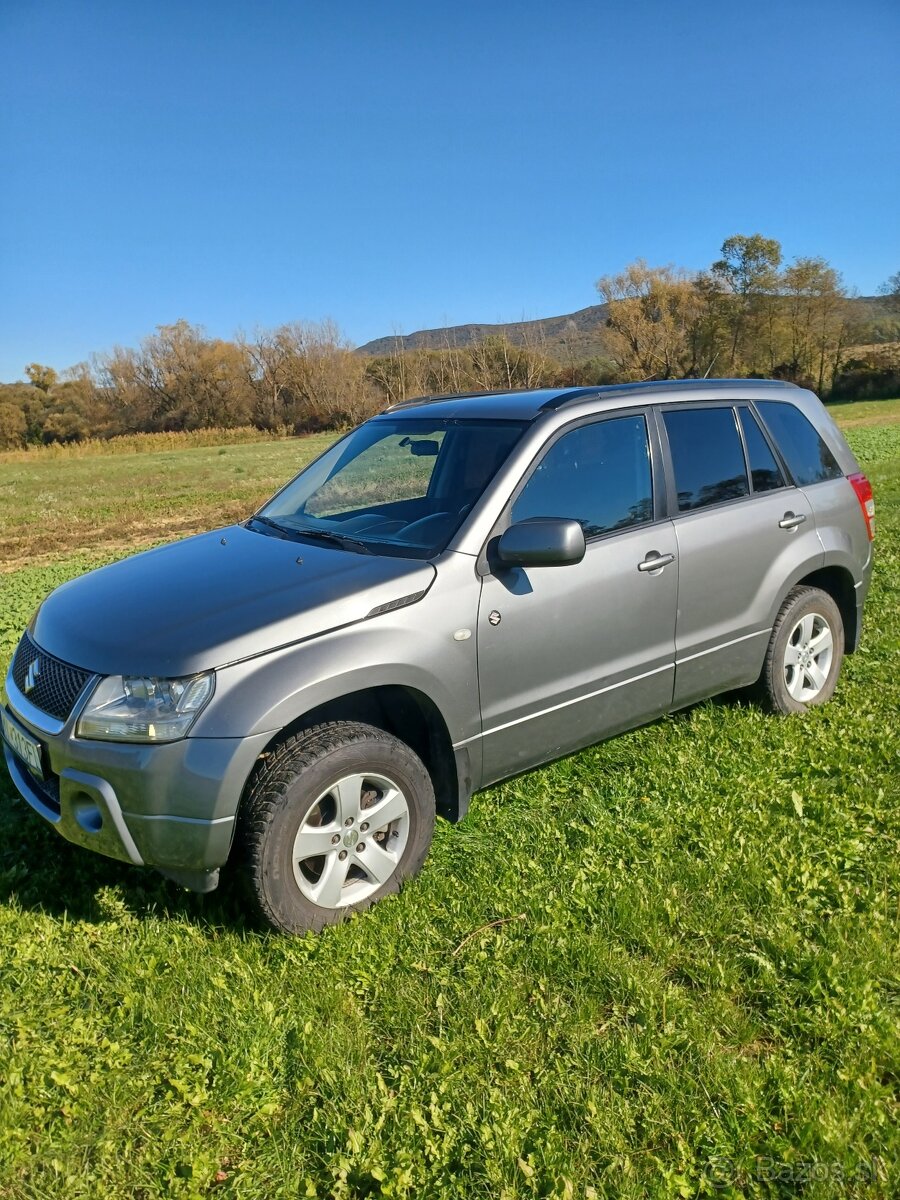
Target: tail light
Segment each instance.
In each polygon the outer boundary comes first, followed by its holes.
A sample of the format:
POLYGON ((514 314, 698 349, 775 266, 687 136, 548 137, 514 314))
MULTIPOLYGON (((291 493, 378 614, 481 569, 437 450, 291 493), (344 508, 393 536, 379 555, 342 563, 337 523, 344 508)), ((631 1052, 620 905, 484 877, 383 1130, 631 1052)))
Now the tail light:
POLYGON ((874 540, 875 532, 875 505, 872 487, 870 482, 865 474, 861 472, 852 474, 847 477, 853 488, 861 507, 866 525, 869 541, 874 540))

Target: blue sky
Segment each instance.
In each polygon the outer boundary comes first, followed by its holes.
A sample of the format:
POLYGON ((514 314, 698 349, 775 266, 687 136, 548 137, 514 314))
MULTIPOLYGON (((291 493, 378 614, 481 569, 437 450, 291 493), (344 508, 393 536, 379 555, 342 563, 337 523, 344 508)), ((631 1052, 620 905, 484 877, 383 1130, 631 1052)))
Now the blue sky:
POLYGON ((848 285, 868 294, 900 267, 900 3, 896 0, 755 0, 755 4, 582 0, 430 3, 197 0, 0 0, 0 381, 18 378, 32 359, 62 368, 183 317, 220 336, 297 319, 334 318, 353 341, 453 322, 511 320, 557 314, 596 303, 594 280, 638 257, 696 268, 709 265, 726 235, 758 231, 781 240, 787 256, 822 254, 841 270, 848 285))

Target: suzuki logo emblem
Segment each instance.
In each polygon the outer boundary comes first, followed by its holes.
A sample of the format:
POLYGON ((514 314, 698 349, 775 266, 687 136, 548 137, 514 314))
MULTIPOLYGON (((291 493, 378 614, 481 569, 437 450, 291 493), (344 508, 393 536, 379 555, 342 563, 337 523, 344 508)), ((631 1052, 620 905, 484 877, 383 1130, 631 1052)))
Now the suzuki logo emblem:
POLYGON ((40 658, 35 658, 29 666, 27 672, 24 684, 24 689, 25 693, 30 693, 34 688, 40 673, 40 658))

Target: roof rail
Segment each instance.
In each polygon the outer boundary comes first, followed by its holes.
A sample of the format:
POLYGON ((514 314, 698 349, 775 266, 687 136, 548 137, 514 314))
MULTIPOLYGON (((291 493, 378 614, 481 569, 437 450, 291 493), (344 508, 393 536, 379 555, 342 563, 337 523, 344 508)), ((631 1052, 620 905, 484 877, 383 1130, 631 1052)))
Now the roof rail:
POLYGON ((561 390, 558 395, 551 397, 540 406, 542 410, 556 410, 587 395, 596 395, 600 397, 614 397, 620 394, 632 394, 638 392, 676 392, 680 390, 721 390, 725 388, 755 386, 777 389, 798 387, 791 382, 771 379, 743 378, 679 378, 664 380, 646 380, 621 384, 601 385, 592 388, 570 389, 561 390))
POLYGON ((470 392, 466 393, 429 394, 410 398, 390 404, 382 411, 389 412, 404 408, 445 401, 468 399, 474 396, 509 394, 507 390, 494 390, 496 391, 474 393, 470 392))
MULTIPOLYGON (((487 396, 522 395, 551 390, 544 388, 512 388, 460 393, 432 394, 411 398, 393 403, 381 411, 389 412, 408 407, 448 401, 459 401, 477 399, 487 396)), ((598 393, 602 389, 595 387, 557 389, 557 394, 549 399, 541 408, 549 407, 560 399, 573 400, 598 393)))

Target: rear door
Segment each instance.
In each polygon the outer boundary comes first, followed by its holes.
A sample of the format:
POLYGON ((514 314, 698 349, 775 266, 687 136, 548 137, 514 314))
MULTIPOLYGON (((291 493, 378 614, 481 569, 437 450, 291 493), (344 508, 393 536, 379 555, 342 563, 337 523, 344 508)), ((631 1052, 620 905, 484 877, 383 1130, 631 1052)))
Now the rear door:
POLYGON ((540 516, 577 518, 585 532, 587 547, 584 559, 577 565, 533 568, 497 568, 483 578, 477 629, 485 782, 507 776, 649 719, 668 709, 672 700, 677 570, 675 535, 671 522, 665 518, 663 501, 661 470, 658 454, 651 461, 651 433, 645 412, 631 410, 569 428, 553 438, 509 504, 502 525, 540 516), (662 565, 646 569, 658 557, 662 565))
POLYGON ((769 637, 773 605, 800 568, 815 569, 823 557, 811 508, 805 494, 792 483, 748 404, 707 403, 660 408, 670 475, 671 505, 679 559, 679 584, 674 705, 680 706, 753 681, 759 676, 769 637))

